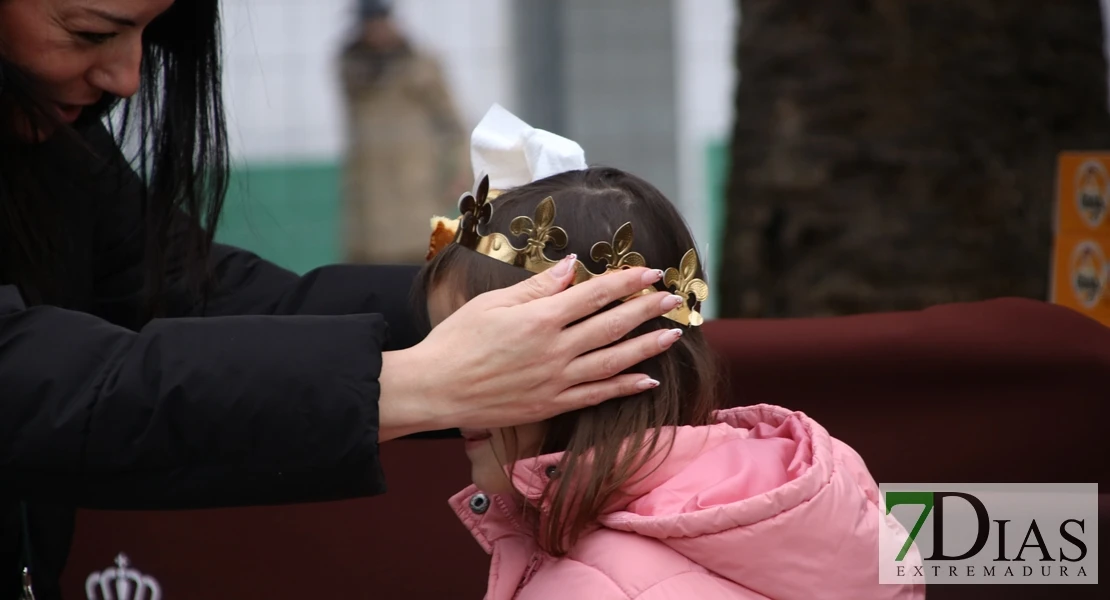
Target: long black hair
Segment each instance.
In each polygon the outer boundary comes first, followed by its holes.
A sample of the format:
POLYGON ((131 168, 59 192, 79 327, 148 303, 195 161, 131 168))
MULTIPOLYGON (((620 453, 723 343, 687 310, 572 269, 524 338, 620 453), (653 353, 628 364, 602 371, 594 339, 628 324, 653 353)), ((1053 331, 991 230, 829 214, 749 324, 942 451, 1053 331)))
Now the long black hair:
POLYGON ((60 285, 59 223, 32 163, 42 158, 43 145, 27 139, 26 126, 76 138, 75 131, 114 112, 112 128, 120 147, 133 140, 138 154, 131 162, 143 182, 146 255, 146 315, 157 316, 166 287, 169 254, 182 255, 184 274, 195 292, 207 291, 210 281, 209 256, 227 188, 229 157, 222 99, 219 1, 215 0, 177 1, 144 29, 140 89, 132 99, 104 97, 98 105, 87 108, 72 128, 59 124, 36 96, 34 82, 15 66, 0 59, 0 282, 15 283, 32 303, 60 285), (21 115, 22 126, 11 115, 21 115))

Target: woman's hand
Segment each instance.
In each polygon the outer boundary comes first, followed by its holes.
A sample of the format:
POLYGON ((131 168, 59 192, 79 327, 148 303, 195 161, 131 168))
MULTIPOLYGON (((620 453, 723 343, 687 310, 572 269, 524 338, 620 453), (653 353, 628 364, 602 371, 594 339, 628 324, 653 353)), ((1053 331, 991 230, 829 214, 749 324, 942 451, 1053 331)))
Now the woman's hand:
POLYGON ((683 300, 665 291, 643 296, 591 317, 596 312, 661 280, 662 272, 637 267, 595 278, 566 290, 573 280, 573 256, 556 266, 517 285, 478 296, 440 323, 423 342, 412 348, 384 354, 379 405, 380 442, 422 431, 456 428, 497 428, 541 421, 562 413, 652 388, 659 384, 642 374, 617 374, 669 348, 680 337, 676 330, 650 333, 606 348, 643 323, 671 311, 683 300))

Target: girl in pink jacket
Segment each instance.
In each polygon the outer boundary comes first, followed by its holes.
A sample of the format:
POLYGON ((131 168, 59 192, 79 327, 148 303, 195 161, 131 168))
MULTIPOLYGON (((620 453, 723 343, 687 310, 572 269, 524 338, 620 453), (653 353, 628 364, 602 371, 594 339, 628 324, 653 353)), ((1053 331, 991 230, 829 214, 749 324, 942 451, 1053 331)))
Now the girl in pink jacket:
POLYGON ((657 328, 668 351, 635 367, 654 378, 643 392, 524 427, 463 432, 474 484, 450 499, 451 507, 491 557, 487 599, 680 600, 700 599, 849 600, 924 598, 924 586, 879 584, 878 548, 881 534, 905 539, 905 531, 892 517, 884 518, 878 488, 860 457, 806 415, 770 405, 727 409, 719 370, 700 330, 698 309, 708 290, 692 237, 677 210, 658 190, 638 177, 607 167, 565 172, 507 190, 491 201, 487 181, 460 202, 462 217, 454 222, 439 220, 419 286, 433 328, 468 300, 484 292, 513 285, 571 255, 578 281, 629 265, 668 269, 660 286, 676 294, 671 312, 633 331, 629 338, 657 328))

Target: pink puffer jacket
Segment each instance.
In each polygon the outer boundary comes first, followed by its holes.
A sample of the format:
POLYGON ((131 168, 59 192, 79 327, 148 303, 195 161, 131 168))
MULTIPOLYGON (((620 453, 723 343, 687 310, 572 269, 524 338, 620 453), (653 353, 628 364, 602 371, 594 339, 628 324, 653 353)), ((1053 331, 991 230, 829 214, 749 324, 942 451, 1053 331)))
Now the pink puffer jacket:
MULTIPOLYGON (((880 535, 892 535, 903 541, 908 535, 893 517, 881 518, 878 488, 858 454, 803 414, 767 404, 719 412, 717 425, 674 428, 674 448, 649 477, 627 487, 600 520, 600 527, 584 536, 566 557, 554 558, 540 551, 530 533, 519 525, 519 508, 508 495, 484 495, 472 486, 451 498, 450 504, 484 549, 492 555, 487 600, 568 598, 598 600, 636 599, 643 600, 736 599, 813 600, 924 599, 924 586, 879 584, 877 555, 880 535)), ((559 454, 516 462, 512 472, 514 483, 529 501, 537 500, 550 467, 558 462, 559 454)), ((915 551, 909 564, 921 564, 915 551)))

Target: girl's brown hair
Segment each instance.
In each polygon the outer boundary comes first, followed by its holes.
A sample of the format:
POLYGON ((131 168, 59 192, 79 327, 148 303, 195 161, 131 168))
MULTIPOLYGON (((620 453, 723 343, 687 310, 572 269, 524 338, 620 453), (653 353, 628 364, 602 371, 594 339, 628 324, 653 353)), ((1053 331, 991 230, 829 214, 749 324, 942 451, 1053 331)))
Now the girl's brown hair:
MULTIPOLYGON (((719 407, 721 384, 714 357, 700 330, 660 317, 640 326, 625 338, 682 326, 683 337, 667 351, 628 370, 658 379, 660 387, 628 397, 616 399, 552 418, 538 454, 564 453, 540 500, 545 511, 535 513, 536 538, 544 550, 556 557, 567 553, 623 487, 645 474, 649 462, 655 464, 671 447, 661 434, 664 427, 710 424, 713 411, 719 407)), ((643 255, 649 268, 678 268, 683 255, 696 245, 681 215, 658 189, 638 177, 613 168, 593 168, 559 174, 503 193, 493 201, 493 216, 481 234, 502 233, 520 247, 524 241, 510 234, 509 222, 518 215, 530 216, 543 198, 553 197, 556 207, 555 224, 566 230, 570 243, 560 251, 549 246, 545 254, 554 261, 572 252, 593 272, 602 273, 606 264, 592 262, 590 249, 595 242, 611 241, 616 230, 627 221, 634 225, 633 250, 643 255)), ((511 286, 530 277, 531 273, 451 243, 425 266, 415 285, 418 311, 428 327, 426 296, 435 287, 444 285, 467 300, 488 291, 511 286)), ((512 449, 510 460, 525 458, 512 449)), ((696 277, 706 279, 699 263, 696 277)))

